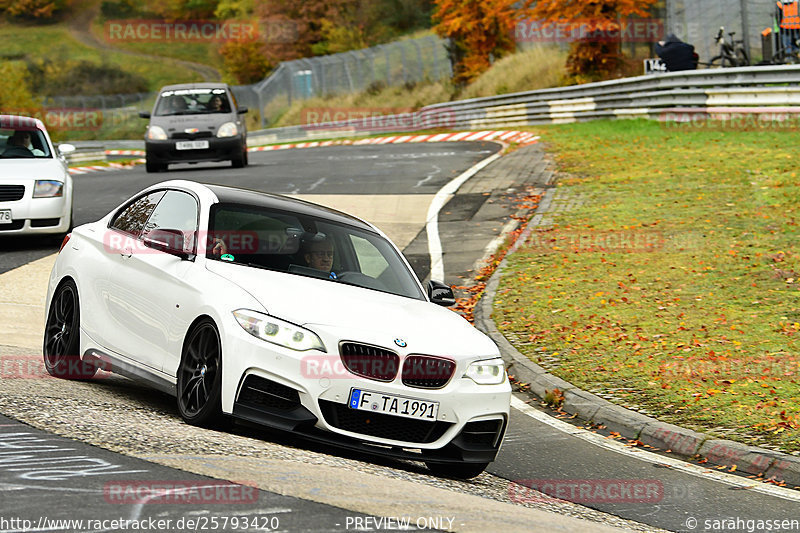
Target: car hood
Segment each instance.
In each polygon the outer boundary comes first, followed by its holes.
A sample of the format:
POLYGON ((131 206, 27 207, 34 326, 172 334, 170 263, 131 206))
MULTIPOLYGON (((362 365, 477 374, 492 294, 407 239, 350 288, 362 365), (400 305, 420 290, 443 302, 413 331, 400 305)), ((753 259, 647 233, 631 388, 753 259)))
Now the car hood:
POLYGON ((236 121, 236 117, 230 113, 211 113, 207 114, 176 115, 166 116, 155 116, 151 118, 151 125, 156 125, 168 132, 183 132, 187 129, 196 128, 202 131, 210 130, 208 131, 216 132, 221 125, 227 122, 236 121))
POLYGON ((50 158, 25 158, 23 159, 0 159, 0 182, 43 179, 56 179, 63 180, 65 175, 65 170, 63 165, 58 159, 50 158))
POLYGON ((311 326, 318 332, 325 332, 339 339, 358 341, 396 348, 394 342, 396 338, 407 342, 409 353, 445 354, 458 357, 475 356, 492 356, 499 353, 495 344, 456 313, 432 303, 330 281, 207 260, 207 269, 227 279, 252 294, 271 315, 299 325, 311 326))

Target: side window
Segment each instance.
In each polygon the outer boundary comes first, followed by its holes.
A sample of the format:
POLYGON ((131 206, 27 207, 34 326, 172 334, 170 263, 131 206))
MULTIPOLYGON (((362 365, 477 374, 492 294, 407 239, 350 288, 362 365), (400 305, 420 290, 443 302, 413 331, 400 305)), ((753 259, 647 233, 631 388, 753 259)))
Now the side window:
POLYGON ((362 273, 373 278, 379 278, 386 270, 389 265, 382 253, 367 239, 350 234, 351 241, 362 273))
POLYGON ((143 236, 157 229, 165 229, 180 230, 184 235, 184 251, 193 253, 196 233, 198 226, 198 204, 194 197, 187 193, 171 190, 166 193, 155 208, 144 226, 143 236))
POLYGON ((148 219, 158 203, 164 195, 165 191, 158 191, 138 198, 120 210, 112 222, 110 227, 137 237, 142 231, 148 219))

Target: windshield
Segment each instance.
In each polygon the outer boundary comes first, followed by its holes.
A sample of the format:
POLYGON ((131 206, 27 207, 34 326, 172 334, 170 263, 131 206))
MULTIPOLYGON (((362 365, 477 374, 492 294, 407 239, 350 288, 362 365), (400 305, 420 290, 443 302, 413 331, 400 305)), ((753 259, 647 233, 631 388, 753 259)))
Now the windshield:
POLYGON ((155 116, 165 116, 191 114, 231 113, 231 105, 225 89, 201 89, 192 89, 169 90, 161 92, 155 111, 155 116))
POLYGON ((42 158, 51 158, 52 156, 47 142, 43 132, 36 128, 12 129, 0 128, 0 158, 7 159, 42 158))
POLYGON ((416 279, 394 248, 386 239, 374 233, 319 218, 254 206, 234 204, 217 204, 212 208, 206 245, 206 254, 209 259, 327 280, 333 283, 343 283, 412 298, 425 300, 416 279))

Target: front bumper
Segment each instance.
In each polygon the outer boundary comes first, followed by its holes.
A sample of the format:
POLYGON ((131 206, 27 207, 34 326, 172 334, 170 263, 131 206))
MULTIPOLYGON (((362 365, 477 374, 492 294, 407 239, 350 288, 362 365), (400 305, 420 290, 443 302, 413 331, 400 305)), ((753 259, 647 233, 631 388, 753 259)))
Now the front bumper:
POLYGON ((66 233, 70 228, 72 209, 72 196, 70 187, 65 187, 64 193, 61 197, 47 198, 32 198, 33 183, 25 183, 25 192, 22 199, 15 201, 0 202, 0 210, 11 209, 12 222, 8 224, 0 224, 0 236, 20 234, 55 234, 66 233))
POLYGON ((160 141, 145 140, 146 158, 155 163, 167 164, 172 163, 186 163, 226 161, 239 156, 244 152, 246 143, 244 136, 239 135, 234 137, 224 138, 211 137, 194 139, 198 141, 208 141, 209 149, 176 150, 176 143, 189 140, 190 139, 172 139, 160 141))
POLYGON ((320 369, 320 364, 308 365, 309 361, 318 363, 321 357, 333 362, 338 360, 338 354, 321 354, 317 352, 296 352, 256 339, 245 332, 236 324, 241 333, 231 330, 223 343, 223 354, 237 354, 223 360, 223 410, 243 420, 286 431, 318 441, 372 454, 434 462, 483 463, 492 461, 498 452, 508 422, 511 388, 507 381, 500 385, 478 385, 467 378, 460 378, 464 371, 459 367, 451 381, 442 389, 425 389, 408 387, 399 380, 384 382, 362 378, 346 372, 322 375, 315 374, 308 369, 320 369), (352 388, 356 388, 440 403, 437 420, 428 421, 351 409, 348 400, 352 388))

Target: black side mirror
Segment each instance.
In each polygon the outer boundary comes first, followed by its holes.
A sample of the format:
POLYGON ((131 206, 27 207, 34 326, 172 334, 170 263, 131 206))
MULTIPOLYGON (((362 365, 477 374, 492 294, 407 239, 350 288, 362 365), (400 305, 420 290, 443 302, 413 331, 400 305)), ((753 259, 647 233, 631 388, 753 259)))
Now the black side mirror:
POLYGON ((140 118, 149 119, 151 118, 151 113, 149 112, 141 111, 137 113, 140 118))
POLYGON ((184 235, 181 230, 173 229, 155 229, 147 233, 143 238, 143 244, 148 247, 157 250, 176 256, 183 260, 188 260, 191 254, 184 251, 184 235))
POLYGON ((237 109, 238 114, 244 114, 248 113, 248 107, 246 107, 242 106, 237 109))
POLYGON ((456 301, 454 294, 450 286, 440 282, 431 280, 427 284, 428 295, 431 302, 446 307, 454 305, 456 301))

